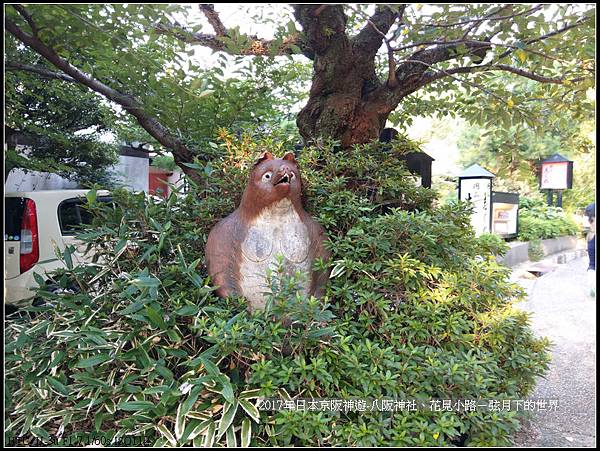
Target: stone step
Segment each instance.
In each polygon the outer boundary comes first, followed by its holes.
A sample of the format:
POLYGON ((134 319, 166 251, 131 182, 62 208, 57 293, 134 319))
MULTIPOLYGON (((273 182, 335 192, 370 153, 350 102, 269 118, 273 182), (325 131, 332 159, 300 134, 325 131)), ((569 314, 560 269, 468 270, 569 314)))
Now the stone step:
POLYGON ((587 255, 587 250, 583 249, 577 249, 572 251, 556 254, 549 256, 554 263, 560 264, 564 264, 576 259, 584 257, 587 255))

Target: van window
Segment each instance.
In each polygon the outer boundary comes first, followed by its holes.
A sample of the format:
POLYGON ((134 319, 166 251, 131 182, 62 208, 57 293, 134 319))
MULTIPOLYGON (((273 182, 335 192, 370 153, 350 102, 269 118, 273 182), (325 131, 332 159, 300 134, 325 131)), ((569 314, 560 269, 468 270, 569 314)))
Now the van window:
MULTIPOLYGON (((80 199, 74 198, 62 201, 58 208, 58 216, 62 235, 75 235, 81 231, 81 226, 87 224, 91 224, 92 220, 92 214, 83 206, 86 202, 86 199, 80 199)), ((103 197, 96 200, 103 202, 108 202, 112 201, 112 197, 103 197)))
POLYGON ((7 197, 5 200, 5 217, 4 240, 7 241, 16 241, 20 240, 20 234, 23 214, 25 203, 25 199, 20 197, 7 197))

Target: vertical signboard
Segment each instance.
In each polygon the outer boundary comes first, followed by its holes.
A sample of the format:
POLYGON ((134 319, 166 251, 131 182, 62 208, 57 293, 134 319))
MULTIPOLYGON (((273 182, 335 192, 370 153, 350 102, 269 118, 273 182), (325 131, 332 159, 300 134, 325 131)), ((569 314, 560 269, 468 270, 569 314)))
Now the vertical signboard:
POLYGON ((474 209, 471 218, 472 225, 477 235, 484 233, 489 233, 491 230, 491 195, 492 183, 491 179, 475 178, 470 179, 464 179, 460 180, 460 185, 459 189, 460 195, 460 200, 465 201, 470 201, 473 205, 474 209))
POLYGON ((555 163, 543 163, 542 168, 540 188, 543 189, 564 190, 569 188, 569 162, 559 162, 555 163))

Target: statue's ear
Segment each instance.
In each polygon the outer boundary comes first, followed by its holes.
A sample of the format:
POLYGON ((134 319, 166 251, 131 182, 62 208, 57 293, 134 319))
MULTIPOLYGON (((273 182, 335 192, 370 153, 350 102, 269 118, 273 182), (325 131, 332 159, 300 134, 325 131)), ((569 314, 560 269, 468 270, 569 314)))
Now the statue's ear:
POLYGON ((294 163, 296 163, 296 161, 293 153, 292 152, 288 152, 284 155, 283 160, 285 160, 290 161, 294 163))
POLYGON ((266 151, 260 155, 260 157, 254 162, 253 166, 255 167, 264 161, 269 160, 273 160, 274 158, 272 154, 270 152, 266 151))

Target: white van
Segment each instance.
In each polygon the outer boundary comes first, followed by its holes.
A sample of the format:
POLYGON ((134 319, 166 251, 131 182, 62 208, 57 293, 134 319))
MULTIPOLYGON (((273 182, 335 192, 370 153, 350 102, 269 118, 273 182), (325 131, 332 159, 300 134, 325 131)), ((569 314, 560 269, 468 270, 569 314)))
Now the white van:
MULTIPOLYGON (((31 289, 39 286, 32 275, 36 273, 48 280, 47 273, 65 265, 56 257, 55 246, 62 251, 68 245, 73 245, 81 251, 82 243, 75 239, 75 235, 80 229, 79 225, 91 222, 91 214, 81 205, 86 203, 86 195, 90 190, 50 190, 42 191, 5 193, 5 225, 4 236, 5 250, 4 305, 17 307, 31 304, 34 294, 31 289)), ((111 201, 108 191, 97 191, 97 201, 111 201)), ((82 254, 74 254, 75 261, 81 260, 82 254)))

